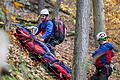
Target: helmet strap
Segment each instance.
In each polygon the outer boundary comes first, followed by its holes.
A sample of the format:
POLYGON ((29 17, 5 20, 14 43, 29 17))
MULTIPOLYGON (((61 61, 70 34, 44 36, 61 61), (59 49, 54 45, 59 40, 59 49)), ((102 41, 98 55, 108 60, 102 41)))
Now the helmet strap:
POLYGON ((99 41, 99 44, 103 44, 107 43, 107 41, 99 41))

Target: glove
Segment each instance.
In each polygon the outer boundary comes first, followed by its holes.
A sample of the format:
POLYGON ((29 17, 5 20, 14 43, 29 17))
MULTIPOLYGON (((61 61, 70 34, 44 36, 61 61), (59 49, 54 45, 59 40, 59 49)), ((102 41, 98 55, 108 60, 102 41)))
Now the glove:
POLYGON ((40 41, 43 42, 44 42, 44 39, 41 38, 40 41))

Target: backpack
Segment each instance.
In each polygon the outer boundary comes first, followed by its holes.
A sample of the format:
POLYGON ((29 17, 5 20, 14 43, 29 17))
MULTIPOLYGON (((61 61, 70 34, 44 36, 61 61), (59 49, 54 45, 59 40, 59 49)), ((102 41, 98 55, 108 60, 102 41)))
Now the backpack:
POLYGON ((65 38, 66 30, 66 28, 64 22, 54 18, 51 20, 53 24, 54 34, 54 38, 56 42, 57 40, 57 44, 59 44, 63 42, 65 38))

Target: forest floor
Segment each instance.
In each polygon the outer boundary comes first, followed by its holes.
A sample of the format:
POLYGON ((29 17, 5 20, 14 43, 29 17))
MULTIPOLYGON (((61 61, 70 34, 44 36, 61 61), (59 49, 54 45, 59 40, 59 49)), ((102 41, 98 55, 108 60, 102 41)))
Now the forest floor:
MULTIPOLYGON (((2 76, 1 80, 56 80, 54 79, 53 79, 42 65, 41 63, 36 62, 32 61, 29 57, 29 55, 28 51, 24 49, 20 46, 18 41, 16 39, 13 34, 14 34, 15 30, 11 30, 12 31, 8 32, 9 34, 10 40, 9 51, 8 62, 10 65, 11 71, 10 76, 2 76)), ((59 51, 60 51, 60 55, 61 55, 59 59, 63 61, 66 64, 72 69, 73 52, 74 48, 74 36, 67 36, 64 42, 55 48, 59 51)), ((109 38, 110 37, 109 41, 113 42, 119 49, 120 47, 120 30, 120 25, 118 28, 118 25, 112 25, 106 24, 106 30, 108 34, 109 38), (111 28, 109 28, 109 26, 114 26, 111 28)), ((115 62, 115 66, 116 70, 114 70, 112 76, 111 74, 110 80, 120 80, 120 51, 114 58, 115 62)), ((68 33, 69 31, 73 31, 75 27, 74 26, 73 24, 75 24, 74 20, 68 16, 65 16, 61 18, 63 18, 65 19, 65 23, 68 29, 68 33)), ((94 29, 90 28, 90 32, 89 49, 89 54, 93 52, 95 48, 95 46, 93 36, 93 30, 94 29)), ((94 64, 93 66, 92 61, 89 61, 88 64, 89 65, 88 70, 88 77, 89 77, 94 73, 95 69, 94 64)))

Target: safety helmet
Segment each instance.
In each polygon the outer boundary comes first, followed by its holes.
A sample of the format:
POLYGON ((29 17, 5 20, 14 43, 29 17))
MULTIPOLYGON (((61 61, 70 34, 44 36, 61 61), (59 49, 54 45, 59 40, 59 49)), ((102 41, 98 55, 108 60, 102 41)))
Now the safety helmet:
POLYGON ((99 32, 96 37, 98 41, 103 40, 101 41, 106 41, 107 37, 107 34, 104 32, 99 32))
POLYGON ((40 14, 43 15, 41 14, 45 15, 49 15, 49 11, 47 9, 43 9, 44 10, 41 10, 40 14))

